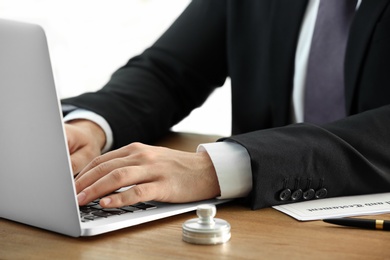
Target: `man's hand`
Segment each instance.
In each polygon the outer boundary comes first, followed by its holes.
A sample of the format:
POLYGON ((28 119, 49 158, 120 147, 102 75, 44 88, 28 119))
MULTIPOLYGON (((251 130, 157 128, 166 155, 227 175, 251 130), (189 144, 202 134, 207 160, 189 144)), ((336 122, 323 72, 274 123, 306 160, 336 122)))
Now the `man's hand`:
POLYGON ((91 121, 87 120, 74 120, 65 124, 65 128, 68 142, 69 152, 71 156, 72 168, 74 175, 78 173, 93 159, 101 154, 101 150, 104 146, 106 141, 104 131, 97 125, 91 121))
POLYGON ((84 205, 95 199, 100 198, 123 187, 135 185, 127 190, 122 192, 109 195, 102 199, 100 203, 102 207, 117 207, 134 204, 138 202, 154 200, 159 201, 177 203, 187 202, 213 198, 220 195, 220 190, 217 177, 212 163, 207 153, 203 152, 197 153, 189 153, 160 147, 150 146, 139 143, 134 143, 95 158, 87 167, 80 172, 76 179, 76 188, 78 195, 78 200, 80 205, 84 205))

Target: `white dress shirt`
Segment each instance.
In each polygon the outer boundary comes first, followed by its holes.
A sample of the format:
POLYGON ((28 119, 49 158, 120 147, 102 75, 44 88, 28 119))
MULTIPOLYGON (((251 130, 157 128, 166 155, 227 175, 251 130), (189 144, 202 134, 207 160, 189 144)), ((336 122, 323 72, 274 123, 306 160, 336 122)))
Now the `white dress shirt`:
MULTIPOLYGON (((202 144, 198 146, 197 152, 202 152, 206 151, 209 155, 212 161, 217 174, 221 192, 220 199, 244 197, 252 190, 252 176, 250 158, 248 153, 244 147, 236 143, 230 142, 217 142, 213 143, 202 144)), ((320 0, 309 0, 301 28, 295 56, 295 72, 293 81, 292 110, 292 123, 303 122, 304 100, 304 93, 307 65, 308 59, 314 27, 320 0)), ((78 109, 67 115, 63 120, 68 121, 75 119, 87 119, 96 123, 102 127, 106 134, 106 144, 103 152, 108 151, 112 145, 113 141, 112 132, 110 126, 101 116, 89 111, 78 109)), ((360 5, 362 0, 358 0, 357 9, 360 5)))

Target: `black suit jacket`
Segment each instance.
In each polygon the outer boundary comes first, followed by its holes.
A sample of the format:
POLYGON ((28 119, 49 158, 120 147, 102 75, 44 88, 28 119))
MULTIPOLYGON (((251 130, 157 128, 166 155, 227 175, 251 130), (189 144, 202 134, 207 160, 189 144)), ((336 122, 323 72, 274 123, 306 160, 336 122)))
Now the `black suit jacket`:
POLYGON ((166 133, 169 129, 202 103, 215 88, 222 85, 227 77, 231 77, 232 91, 232 137, 224 140, 241 143, 250 153, 253 178, 253 190, 247 198, 253 208, 258 208, 319 197, 373 193, 390 191, 390 0, 363 0, 352 25, 347 48, 345 66, 345 88, 348 117, 342 120, 321 126, 306 124, 289 124, 294 71, 294 58, 301 24, 308 0, 230 0, 225 1, 209 0, 199 0, 193 2, 159 40, 139 56, 133 58, 123 67, 114 73, 109 83, 96 93, 88 93, 62 102, 91 110, 105 117, 113 129, 116 148, 134 141, 152 142, 166 133))

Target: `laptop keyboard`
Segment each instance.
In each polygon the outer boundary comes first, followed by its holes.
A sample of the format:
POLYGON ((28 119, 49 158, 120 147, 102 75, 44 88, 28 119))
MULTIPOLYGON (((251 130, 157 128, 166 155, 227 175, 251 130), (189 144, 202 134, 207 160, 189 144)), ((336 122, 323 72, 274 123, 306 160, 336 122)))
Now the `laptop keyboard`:
POLYGON ((132 205, 119 208, 102 208, 99 204, 99 199, 80 207, 80 213, 81 221, 84 222, 92 221, 97 219, 110 217, 111 216, 116 216, 129 213, 134 213, 141 212, 145 210, 151 210, 157 208, 157 206, 149 203, 139 203, 132 205))

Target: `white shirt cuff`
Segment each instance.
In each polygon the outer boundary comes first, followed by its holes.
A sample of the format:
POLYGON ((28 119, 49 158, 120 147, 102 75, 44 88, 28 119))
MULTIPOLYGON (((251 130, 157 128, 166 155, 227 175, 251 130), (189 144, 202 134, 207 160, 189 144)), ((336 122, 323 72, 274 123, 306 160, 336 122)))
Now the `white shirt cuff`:
POLYGON ((81 119, 86 119, 91 121, 95 123, 100 126, 103 130, 105 134, 106 138, 106 142, 101 152, 104 153, 110 150, 113 144, 113 134, 110 126, 106 120, 101 116, 93 112, 83 109, 77 109, 67 114, 64 118, 64 122, 67 122, 72 120, 81 119))
POLYGON ((246 149, 242 146, 236 143, 230 142, 215 142, 217 143, 200 144, 197 149, 197 152, 202 152, 206 151, 210 157, 212 161, 217 174, 221 192, 219 199, 227 199, 245 197, 252 190, 252 174, 250 161, 250 157, 246 149))

